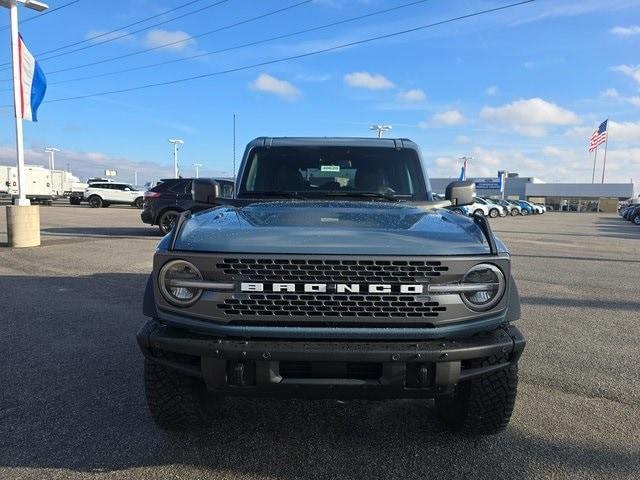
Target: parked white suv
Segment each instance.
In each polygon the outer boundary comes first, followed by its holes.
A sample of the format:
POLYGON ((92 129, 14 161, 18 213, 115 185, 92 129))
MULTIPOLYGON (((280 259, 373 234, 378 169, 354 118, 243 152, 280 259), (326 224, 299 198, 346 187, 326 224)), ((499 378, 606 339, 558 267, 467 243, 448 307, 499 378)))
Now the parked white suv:
POLYGON ((137 208, 143 208, 143 199, 144 191, 138 190, 129 184, 116 182, 96 182, 90 184, 84 193, 84 197, 88 202, 90 206, 94 208, 107 207, 113 204, 125 204, 133 206, 137 208))

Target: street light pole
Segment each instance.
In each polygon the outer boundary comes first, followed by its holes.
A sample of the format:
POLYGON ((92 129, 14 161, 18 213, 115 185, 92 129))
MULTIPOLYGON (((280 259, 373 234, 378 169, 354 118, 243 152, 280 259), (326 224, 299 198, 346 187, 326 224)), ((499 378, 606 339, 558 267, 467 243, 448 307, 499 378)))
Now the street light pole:
POLYGON ((195 163, 191 165, 194 167, 195 167, 195 178, 199 178, 199 167, 204 166, 201 164, 195 163))
POLYGON ((177 178, 179 177, 178 160, 178 155, 179 145, 185 144, 184 143, 184 141, 179 139, 168 139, 169 143, 173 144, 174 150, 174 177, 177 178))
POLYGON ((55 167, 55 152, 59 152, 60 150, 54 147, 46 147, 44 151, 48 153, 49 159, 49 169, 54 171, 55 167))
POLYGON ((370 125, 370 130, 378 132, 377 133, 377 138, 383 138, 385 132, 392 129, 392 125, 382 125, 376 124, 371 126, 370 125))

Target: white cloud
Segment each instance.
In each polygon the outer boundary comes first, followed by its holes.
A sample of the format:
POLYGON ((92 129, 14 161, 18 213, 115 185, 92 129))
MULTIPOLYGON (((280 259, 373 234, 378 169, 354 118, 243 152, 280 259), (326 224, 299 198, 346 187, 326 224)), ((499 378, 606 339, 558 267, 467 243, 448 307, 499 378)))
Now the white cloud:
POLYGON ((411 89, 409 90, 403 91, 398 94, 398 97, 401 101, 409 103, 420 103, 426 101, 426 96, 423 90, 419 89, 411 89))
POLYGON ((619 95, 618 91, 614 88, 608 88, 600 93, 600 96, 604 98, 615 98, 619 97, 619 95))
POLYGON ((640 96, 631 96, 633 97, 628 97, 626 100, 631 104, 637 107, 640 107, 640 96))
POLYGON ((494 96, 498 94, 499 92, 499 87, 492 85, 493 86, 488 86, 485 90, 485 94, 489 96, 494 96))
POLYGON ((162 48, 162 50, 180 53, 192 53, 197 51, 197 41, 189 34, 183 31, 171 31, 159 29, 155 29, 147 32, 145 39, 145 45, 150 48, 162 48))
POLYGON ((640 65, 618 65, 610 68, 612 69, 610 70, 621 73, 630 77, 637 82, 640 83, 640 65))
POLYGON ((418 123, 418 127, 424 129, 439 127, 453 126, 461 124, 465 122, 465 117, 459 111, 455 110, 448 110, 433 115, 430 120, 426 121, 422 121, 418 123))
POLYGON ((610 31, 610 33, 617 36, 621 36, 626 37, 640 34, 640 26, 636 25, 632 25, 627 27, 619 26, 613 27, 610 31))
POLYGON ((394 87, 394 84, 386 77, 380 74, 373 74, 366 72, 353 72, 345 75, 344 80, 346 84, 353 87, 364 88, 372 90, 376 90, 389 89, 394 87))
POLYGON ((480 117, 487 122, 496 125, 509 127, 524 135, 537 137, 546 135, 546 126, 570 125, 579 123, 579 119, 576 114, 555 104, 539 98, 522 99, 497 107, 484 106, 480 113, 480 117))
POLYGON ((294 100, 300 96, 300 90, 288 81, 278 79, 270 75, 262 73, 254 81, 249 83, 249 88, 255 91, 259 91, 274 94, 286 100, 294 100))

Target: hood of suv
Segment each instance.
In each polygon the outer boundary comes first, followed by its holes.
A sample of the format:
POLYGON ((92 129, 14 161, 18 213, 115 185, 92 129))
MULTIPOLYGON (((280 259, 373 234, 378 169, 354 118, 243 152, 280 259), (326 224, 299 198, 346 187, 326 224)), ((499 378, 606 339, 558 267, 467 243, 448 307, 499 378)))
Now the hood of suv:
MULTIPOLYGON (((175 243, 175 250, 207 252, 242 253, 368 255, 465 255, 489 253, 489 247, 480 228, 470 219, 443 209, 432 209, 401 203, 350 201, 276 201, 252 204, 240 208, 220 207, 193 215, 183 226, 175 243)), ((498 250, 504 250, 504 246, 498 241, 498 250)))

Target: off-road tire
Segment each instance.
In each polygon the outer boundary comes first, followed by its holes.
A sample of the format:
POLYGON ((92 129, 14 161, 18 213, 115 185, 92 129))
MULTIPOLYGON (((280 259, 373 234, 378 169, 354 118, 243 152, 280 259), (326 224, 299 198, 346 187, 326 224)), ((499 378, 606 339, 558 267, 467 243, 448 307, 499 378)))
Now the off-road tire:
POLYGON ((89 197, 88 202, 91 208, 100 208, 103 206, 103 202, 102 198, 96 195, 92 195, 94 196, 89 197))
POLYGON ((491 218, 495 218, 499 216, 499 211, 496 209, 491 209, 489 213, 489 217, 491 218))
POLYGON ((474 215, 485 216, 484 211, 482 209, 478 209, 473 212, 474 215))
MULTIPOLYGON (((510 363, 507 367, 475 379, 460 383, 452 396, 436 398, 436 406, 439 415, 446 425, 456 431, 467 434, 478 435, 495 434, 500 432, 506 428, 512 414, 516 399, 518 378, 518 370, 517 363, 510 363)), ((476 367, 493 365, 506 360, 494 356, 474 366, 476 367)))
MULTIPOLYGON (((148 407, 154 421, 160 428, 171 431, 192 431, 206 428, 210 426, 213 416, 216 401, 208 395, 204 382, 194 377, 181 374, 169 368, 146 359, 144 365, 144 376, 145 390, 148 407)), ((164 358, 173 358, 168 355, 164 358)))

